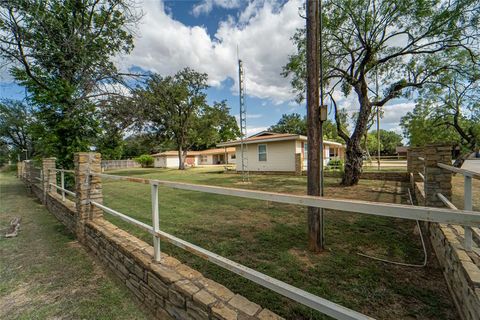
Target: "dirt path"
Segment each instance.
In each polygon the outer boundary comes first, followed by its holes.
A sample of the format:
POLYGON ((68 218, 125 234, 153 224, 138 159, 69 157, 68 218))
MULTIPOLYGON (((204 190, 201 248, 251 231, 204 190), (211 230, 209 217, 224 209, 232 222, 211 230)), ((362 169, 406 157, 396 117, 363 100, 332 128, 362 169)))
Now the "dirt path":
POLYGON ((131 295, 113 275, 107 272, 89 255, 54 217, 36 199, 27 195, 24 185, 11 174, 0 173, 0 319, 148 319, 139 305, 135 303, 131 295), (22 217, 21 227, 18 237, 9 239, 4 238, 4 230, 12 217, 22 217))

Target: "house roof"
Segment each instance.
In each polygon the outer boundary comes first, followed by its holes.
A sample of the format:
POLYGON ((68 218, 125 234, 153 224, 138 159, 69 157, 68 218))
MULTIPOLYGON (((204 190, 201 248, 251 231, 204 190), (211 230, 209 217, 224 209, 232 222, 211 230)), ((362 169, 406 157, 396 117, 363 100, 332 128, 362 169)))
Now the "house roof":
MULTIPOLYGON (((176 150, 168 150, 170 151, 166 151, 159 153, 158 153, 151 155, 155 157, 162 156, 178 156, 178 151, 176 150)), ((199 155, 199 152, 197 151, 188 151, 187 154, 187 156, 192 156, 199 155)))
MULTIPOLYGON (((218 154, 223 154, 225 153, 225 149, 227 153, 231 153, 235 152, 235 148, 231 146, 231 148, 215 148, 199 151, 189 151, 187 152, 187 156, 207 155, 218 154)), ((178 151, 176 150, 171 150, 163 152, 154 154, 152 156, 156 157, 161 156, 178 156, 178 151)))
MULTIPOLYGON (((262 143, 282 141, 295 140, 307 141, 307 137, 302 135, 283 133, 262 132, 252 136, 243 140, 245 144, 262 143)), ((233 141, 230 141, 218 144, 217 146, 221 147, 236 146, 241 144, 241 140, 237 140, 233 141)), ((340 146, 344 146, 340 143, 327 140, 324 140, 324 144, 331 145, 340 146)))
POLYGON ((258 137, 260 136, 277 135, 278 133, 267 131, 263 131, 259 132, 255 134, 250 136, 249 138, 258 137))
POLYGON ((224 154, 225 152, 229 153, 233 153, 237 150, 233 147, 228 147, 230 148, 216 148, 199 151, 200 156, 201 155, 220 154, 224 154))
POLYGON ((397 146, 396 148, 396 152, 399 153, 403 153, 407 152, 407 147, 403 146, 397 146))

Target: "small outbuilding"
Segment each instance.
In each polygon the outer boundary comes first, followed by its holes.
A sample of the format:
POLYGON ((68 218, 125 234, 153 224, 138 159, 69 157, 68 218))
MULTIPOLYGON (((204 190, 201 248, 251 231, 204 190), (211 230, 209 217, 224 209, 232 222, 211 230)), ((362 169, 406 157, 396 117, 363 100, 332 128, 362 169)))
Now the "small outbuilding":
MULTIPOLYGON (((307 156, 308 150, 307 137, 302 135, 284 133, 282 134, 265 131, 244 139, 246 150, 246 163, 248 171, 257 172, 301 172, 307 170, 307 156)), ((324 165, 328 165, 331 160, 344 159, 345 153, 345 146, 340 143, 332 141, 324 140, 324 147, 323 151, 324 159, 324 165)), ((241 160, 241 140, 236 140, 218 144, 217 147, 235 147, 237 163, 237 171, 241 171, 240 158, 241 160)))

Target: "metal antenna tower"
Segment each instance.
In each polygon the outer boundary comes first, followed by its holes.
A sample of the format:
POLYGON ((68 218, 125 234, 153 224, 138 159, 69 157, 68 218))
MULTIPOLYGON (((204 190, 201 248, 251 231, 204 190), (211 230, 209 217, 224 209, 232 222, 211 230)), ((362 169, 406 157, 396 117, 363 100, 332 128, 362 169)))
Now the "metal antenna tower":
POLYGON ((247 146, 244 141, 246 137, 247 133, 246 124, 246 117, 245 94, 244 72, 243 67, 242 60, 238 58, 239 78, 239 93, 240 111, 239 115, 240 129, 241 151, 241 164, 242 178, 243 182, 249 182, 248 165, 247 150, 247 146))

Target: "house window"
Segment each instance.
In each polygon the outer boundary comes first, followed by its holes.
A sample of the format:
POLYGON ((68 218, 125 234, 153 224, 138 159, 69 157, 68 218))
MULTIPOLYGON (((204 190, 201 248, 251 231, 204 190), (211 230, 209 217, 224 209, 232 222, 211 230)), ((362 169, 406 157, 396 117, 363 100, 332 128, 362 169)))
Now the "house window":
POLYGON ((258 161, 267 161, 267 148, 265 144, 262 144, 258 145, 258 161))
POLYGON ((200 162, 207 162, 207 156, 205 155, 200 155, 200 162))
POLYGON ((330 147, 330 157, 334 157, 335 158, 339 156, 338 148, 334 148, 330 147))
POLYGON ((236 159, 236 154, 232 154, 231 157, 231 159, 236 159))

